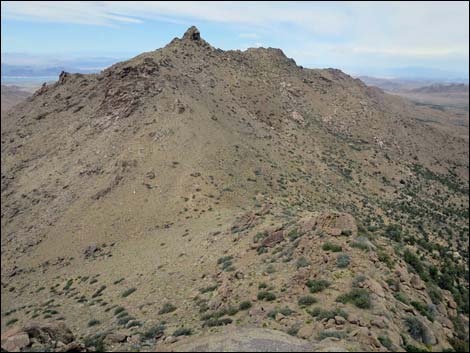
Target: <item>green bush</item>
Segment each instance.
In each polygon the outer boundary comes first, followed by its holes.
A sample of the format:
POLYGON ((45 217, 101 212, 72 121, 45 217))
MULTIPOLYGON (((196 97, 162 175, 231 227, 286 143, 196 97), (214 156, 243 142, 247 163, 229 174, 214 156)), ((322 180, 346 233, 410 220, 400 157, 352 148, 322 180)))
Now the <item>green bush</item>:
POLYGON ((288 238, 289 236, 290 241, 294 241, 301 236, 298 231, 297 229, 294 229, 288 233, 288 238))
POLYGON ((142 333, 142 338, 145 339, 151 339, 160 337, 163 335, 166 328, 165 324, 164 323, 160 323, 150 328, 142 333))
POLYGON ((350 262, 350 257, 346 254, 339 254, 337 258, 336 266, 339 268, 345 268, 349 266, 350 262))
POLYGON ((348 318, 348 314, 343 310, 338 308, 336 308, 332 310, 324 310, 320 308, 317 307, 312 310, 308 312, 311 316, 320 320, 327 319, 327 320, 332 319, 336 316, 340 316, 346 318, 348 318))
POLYGON ((342 247, 338 245, 328 242, 327 242, 323 244, 322 249, 325 251, 339 252, 342 251, 342 247))
POLYGON ((12 319, 11 319, 6 322, 6 326, 9 326, 17 322, 18 320, 19 319, 14 318, 12 319))
POLYGON ((257 296, 258 300, 273 301, 276 299, 276 295, 273 293, 266 291, 260 291, 257 296))
POLYGON ((405 324, 407 327, 409 333, 415 340, 424 342, 424 339, 426 335, 426 330, 424 326, 420 320, 415 317, 410 316, 410 317, 405 318, 405 324))
POLYGON ((214 285, 198 289, 200 290, 198 291, 202 294, 206 294, 205 293, 211 292, 218 288, 218 285, 216 284, 214 285))
POLYGON ((88 327, 90 327, 100 324, 100 321, 95 319, 93 319, 88 322, 88 327))
POLYGON ((311 293, 315 293, 320 292, 330 286, 330 282, 326 280, 322 279, 318 280, 308 280, 306 284, 308 288, 309 288, 311 293))
POLYGON ((370 294, 368 290, 360 288, 353 288, 349 293, 345 294, 339 296, 336 301, 345 304, 350 303, 361 309, 368 309, 372 307, 371 303, 370 294))
POLYGON ((428 318, 431 322, 433 322, 435 318, 435 310, 433 306, 426 305, 426 304, 414 301, 412 301, 411 304, 414 308, 424 316, 428 318))
POLYGON ((121 294, 121 297, 126 298, 124 297, 128 297, 128 296, 136 291, 136 288, 132 287, 134 288, 130 288, 125 291, 121 294))
POLYGON ((301 257, 297 260, 296 265, 297 266, 295 267, 300 268, 306 267, 310 265, 310 263, 305 257, 301 257))
POLYGON ((394 224, 390 224, 385 228, 384 235, 389 238, 397 242, 400 242, 402 238, 401 237, 402 228, 400 225, 394 224))
POLYGON ((286 306, 283 308, 277 308, 272 310, 268 313, 268 317, 272 319, 275 319, 276 315, 279 313, 285 316, 289 316, 296 312, 295 311, 286 306))
POLYGON ((398 292, 393 294, 395 298, 405 304, 409 304, 410 303, 408 297, 401 292, 398 292))
POLYGON ((176 310, 178 308, 172 304, 168 302, 163 305, 163 306, 159 311, 158 313, 160 314, 164 314, 172 312, 176 310))
POLYGON ((317 299, 312 296, 303 296, 299 298, 298 301, 299 306, 306 307, 304 306, 309 306, 317 302, 317 299))
POLYGON ((240 311, 245 310, 247 310, 251 308, 252 304, 250 301, 244 301, 240 303, 239 308, 240 311))
POLYGON ((223 318, 221 319, 210 319, 206 321, 203 323, 203 327, 209 327, 224 326, 232 323, 233 321, 232 319, 228 318, 223 318))
POLYGON ((189 328, 179 328, 173 332, 172 336, 176 337, 183 336, 188 336, 192 334, 192 330, 189 328))
POLYGON ((378 339, 381 344, 386 348, 391 351, 393 347, 393 344, 391 340, 388 336, 379 336, 378 339))

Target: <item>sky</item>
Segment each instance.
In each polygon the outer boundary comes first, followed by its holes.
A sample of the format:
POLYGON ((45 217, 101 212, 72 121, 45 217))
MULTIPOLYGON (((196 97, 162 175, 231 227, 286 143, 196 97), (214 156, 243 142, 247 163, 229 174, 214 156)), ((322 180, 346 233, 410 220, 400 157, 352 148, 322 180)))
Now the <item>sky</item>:
POLYGON ((214 46, 223 49, 243 49, 260 46, 280 48, 300 65, 307 67, 333 67, 342 69, 351 74, 369 74, 375 76, 385 76, 389 73, 406 68, 413 68, 417 70, 431 70, 468 77, 469 55, 469 2, 463 2, 199 2, 155 2, 123 1, 54 2, 38 1, 31 2, 3 1, 1 12, 1 43, 2 63, 8 60, 18 63, 39 63, 50 60, 101 57, 126 59, 146 51, 154 50, 165 45, 175 37, 180 37, 189 26, 196 25, 204 39, 214 46))

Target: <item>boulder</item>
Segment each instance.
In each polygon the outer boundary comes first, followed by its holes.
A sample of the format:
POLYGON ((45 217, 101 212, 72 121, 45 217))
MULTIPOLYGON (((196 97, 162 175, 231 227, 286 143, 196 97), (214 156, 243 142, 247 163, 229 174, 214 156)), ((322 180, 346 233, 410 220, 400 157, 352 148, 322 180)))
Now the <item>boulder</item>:
POLYGON ((271 233, 265 238, 263 240, 261 244, 261 246, 266 247, 272 247, 277 244, 283 241, 284 239, 284 231, 281 229, 271 233))
POLYGON ((299 338, 307 339, 309 338, 314 334, 312 325, 308 325, 301 327, 298 332, 297 335, 299 338))
POLYGON ((29 338, 34 338, 38 341, 42 343, 46 343, 51 341, 62 342, 66 344, 70 343, 74 340, 74 336, 70 329, 62 322, 56 323, 41 323, 32 321, 25 324, 22 330, 29 335, 29 338))
POLYGON ((424 290, 426 287, 422 280, 417 275, 413 275, 411 278, 410 282, 413 288, 417 289, 418 290, 424 290))
POLYGON ((2 338, 1 348, 6 351, 13 352, 19 352, 30 344, 30 340, 28 334, 22 332, 15 335, 11 336, 4 340, 2 338))

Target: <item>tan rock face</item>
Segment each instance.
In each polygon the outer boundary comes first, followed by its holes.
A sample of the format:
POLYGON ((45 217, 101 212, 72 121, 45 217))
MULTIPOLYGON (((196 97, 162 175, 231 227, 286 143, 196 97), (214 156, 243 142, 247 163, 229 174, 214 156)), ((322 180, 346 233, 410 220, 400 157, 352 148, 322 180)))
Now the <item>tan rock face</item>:
POLYGON ((19 333, 19 334, 11 336, 4 340, 5 341, 2 340, 1 346, 4 350, 12 352, 18 352, 29 345, 30 342, 28 334, 24 333, 19 333))
POLYGON ((305 233, 311 231, 322 231, 328 234, 333 236, 346 235, 350 235, 354 236, 357 235, 357 227, 356 223, 354 219, 350 214, 344 213, 325 213, 321 214, 317 214, 306 216, 299 221, 300 228, 301 232, 305 233))
POLYGON ((420 278, 419 276, 415 275, 414 274, 411 278, 410 282, 413 287, 414 288, 418 290, 424 290, 426 287, 424 283, 420 278))
POLYGON ((283 241, 284 239, 284 232, 281 228, 281 230, 278 230, 271 233, 263 240, 261 245, 265 247, 272 247, 277 244, 283 241))

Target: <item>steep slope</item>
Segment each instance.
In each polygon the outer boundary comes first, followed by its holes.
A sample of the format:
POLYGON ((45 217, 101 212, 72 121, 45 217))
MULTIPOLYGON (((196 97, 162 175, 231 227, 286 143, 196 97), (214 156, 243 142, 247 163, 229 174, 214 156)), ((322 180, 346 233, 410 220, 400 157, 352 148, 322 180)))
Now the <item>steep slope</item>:
POLYGON ((16 86, 10 86, 1 84, 1 112, 2 114, 10 109, 17 104, 25 99, 31 95, 30 93, 16 86))
POLYGON ((13 319, 62 317, 72 330, 84 336, 116 330, 127 325, 128 345, 149 345, 164 341, 153 332, 138 341, 134 332, 143 332, 164 318, 168 335, 182 325, 199 335, 229 321, 220 322, 221 310, 249 299, 251 310, 241 310, 233 322, 245 326, 265 326, 294 333, 297 328, 309 340, 338 336, 346 347, 379 351, 383 346, 430 345, 437 349, 459 344, 454 335, 464 332, 468 313, 468 222, 468 146, 466 140, 423 124, 427 116, 445 113, 417 106, 369 87, 336 69, 312 70, 299 67, 278 49, 249 49, 243 52, 214 49, 193 27, 165 47, 115 65, 96 75, 62 73, 57 83, 44 86, 29 99, 4 116, 8 123, 2 130, 2 296, 2 329, 13 319), (330 282, 327 291, 315 295, 322 309, 331 308, 331 313, 309 311, 296 301, 308 291, 307 281, 319 278, 330 282), (356 289, 371 295, 371 308, 351 305, 348 298, 336 303, 336 297, 356 289), (337 256, 326 244, 340 245, 347 266, 337 268, 337 256), (258 292, 276 292, 276 305, 265 302, 258 292), (296 315, 278 314, 287 304, 296 315), (263 280, 271 290, 257 289, 263 280), (404 292, 409 299, 395 299, 404 292), (200 321, 205 310, 212 314, 200 321))

